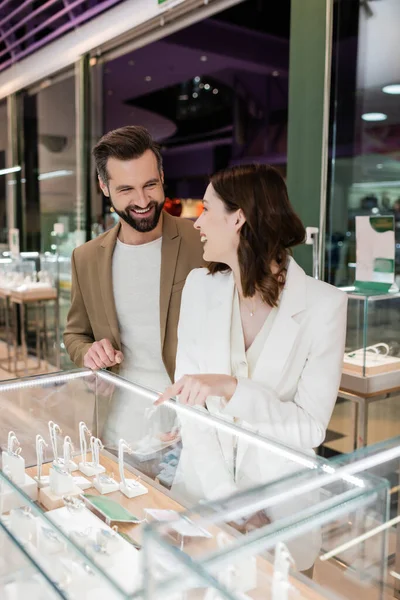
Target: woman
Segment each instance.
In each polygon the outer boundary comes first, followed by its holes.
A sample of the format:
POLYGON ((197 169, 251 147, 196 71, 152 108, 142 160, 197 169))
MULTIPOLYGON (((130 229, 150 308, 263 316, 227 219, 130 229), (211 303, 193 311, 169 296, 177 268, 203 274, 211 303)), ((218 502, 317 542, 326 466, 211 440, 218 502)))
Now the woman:
MULTIPOLYGON (((291 248, 305 241, 305 229, 290 204, 283 178, 274 168, 264 165, 247 165, 227 169, 213 176, 204 196, 204 211, 195 223, 204 244, 204 258, 210 266, 190 272, 183 292, 178 337, 176 383, 167 389, 158 402, 179 395, 179 402, 200 407, 278 441, 310 452, 324 441, 326 431, 335 403, 341 376, 346 328, 347 297, 345 293, 327 284, 307 276, 291 256, 291 248)), ((183 449, 179 470, 183 472, 184 491, 193 498, 210 498, 282 477, 292 467, 279 461, 252 455, 237 446, 234 458, 235 476, 217 459, 226 446, 214 433, 193 423, 191 427, 185 420, 182 427, 183 449)))

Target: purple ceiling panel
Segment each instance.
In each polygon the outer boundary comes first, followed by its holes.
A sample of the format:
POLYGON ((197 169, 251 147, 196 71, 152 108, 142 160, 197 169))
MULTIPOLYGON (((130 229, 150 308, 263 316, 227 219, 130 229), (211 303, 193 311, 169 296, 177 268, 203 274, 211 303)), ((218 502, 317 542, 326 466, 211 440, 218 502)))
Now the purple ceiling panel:
POLYGON ((71 30, 79 26, 115 5, 120 3, 124 0, 48 0, 42 1, 32 0, 0 0, 0 72, 13 64, 71 30))

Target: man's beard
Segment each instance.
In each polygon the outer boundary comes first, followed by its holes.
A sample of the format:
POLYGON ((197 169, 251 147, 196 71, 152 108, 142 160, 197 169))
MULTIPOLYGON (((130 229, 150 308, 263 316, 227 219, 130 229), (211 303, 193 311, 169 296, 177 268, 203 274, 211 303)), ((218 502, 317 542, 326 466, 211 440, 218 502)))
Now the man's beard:
MULTIPOLYGON (((118 211, 114 205, 110 196, 111 204, 116 214, 135 230, 142 233, 153 231, 156 227, 159 221, 165 203, 165 199, 163 202, 159 203, 155 201, 150 201, 147 208, 152 208, 154 205, 154 213, 148 217, 140 217, 136 218, 132 216, 129 208, 123 211, 118 211)), ((142 210, 140 207, 133 206, 130 208, 142 210)))

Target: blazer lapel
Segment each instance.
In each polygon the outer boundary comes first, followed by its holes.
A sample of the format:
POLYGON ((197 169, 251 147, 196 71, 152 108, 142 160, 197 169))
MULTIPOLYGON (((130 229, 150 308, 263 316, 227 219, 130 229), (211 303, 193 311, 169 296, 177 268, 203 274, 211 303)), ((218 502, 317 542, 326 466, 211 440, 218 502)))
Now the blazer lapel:
POLYGON ((301 325, 293 318, 306 308, 306 276, 304 272, 291 257, 290 259, 286 282, 278 308, 277 314, 266 344, 258 360, 253 378, 258 381, 264 381, 274 390, 278 385, 288 358, 293 348, 301 325))
POLYGON ((160 324, 161 348, 163 349, 164 345, 166 329, 167 318, 176 267, 181 240, 178 228, 175 219, 171 218, 169 214, 165 212, 163 214, 163 233, 161 259, 160 290, 160 324))
POLYGON ((206 360, 206 372, 210 373, 231 374, 231 353, 230 349, 231 341, 231 334, 230 336, 233 303, 234 285, 234 278, 232 273, 225 274, 209 275, 211 277, 218 277, 220 280, 220 286, 216 287, 210 302, 207 318, 206 333, 206 338, 208 346, 206 360))
POLYGON ((98 262, 97 262, 99 281, 102 299, 109 326, 117 349, 121 349, 121 343, 119 327, 116 311, 112 280, 112 258, 116 242, 120 229, 119 223, 111 230, 108 235, 104 237, 102 243, 97 249, 98 262))
MULTIPOLYGON (((291 257, 290 259, 286 282, 281 298, 274 323, 263 350, 260 355, 252 378, 261 383, 265 383, 269 388, 276 389, 281 379, 285 365, 296 341, 300 326, 294 317, 306 308, 306 276, 304 272, 291 257)), ((241 441, 238 445, 237 456, 237 473, 248 448, 248 442, 241 441)))

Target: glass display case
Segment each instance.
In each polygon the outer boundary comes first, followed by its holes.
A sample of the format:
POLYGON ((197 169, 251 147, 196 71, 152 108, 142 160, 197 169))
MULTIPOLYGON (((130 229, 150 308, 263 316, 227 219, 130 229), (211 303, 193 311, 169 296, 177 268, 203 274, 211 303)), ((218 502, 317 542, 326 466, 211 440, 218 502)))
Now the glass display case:
MULTIPOLYGON (((37 502, 56 525, 87 555, 87 560, 100 566, 105 576, 125 594, 137 593, 140 580, 139 562, 143 522, 168 519, 202 501, 215 501, 233 494, 242 494, 256 486, 290 476, 295 480, 308 473, 324 473, 328 463, 311 453, 302 452, 261 437, 226 420, 216 418, 203 409, 184 406, 171 400, 159 406, 153 406, 158 394, 105 371, 95 372, 80 370, 0 383, 0 407, 3 417, 0 423, 0 444, 3 451, 2 470, 33 502, 37 502), (125 549, 116 554, 108 549, 108 541, 96 544, 98 528, 105 528, 113 549, 115 534, 125 549), (75 518, 65 520, 74 509, 75 518)), ((277 522, 323 501, 316 489, 275 505, 265 519, 277 522)), ((240 520, 240 531, 245 532, 255 527, 251 508, 248 517, 240 520)), ((351 480, 342 482, 335 492, 359 493, 351 480)), ((7 515, 11 507, 5 505, 2 510, 7 515)), ((308 568, 307 559, 301 567, 308 568)))
POLYGON ((400 452, 400 436, 334 459, 317 471, 309 471, 215 503, 208 503, 182 514, 173 522, 148 524, 145 531, 145 556, 149 564, 149 589, 154 596, 154 589, 160 594, 165 581, 175 576, 169 572, 168 578, 162 566, 169 563, 164 557, 185 552, 196 566, 207 570, 230 590, 239 594, 236 598, 323 598, 328 597, 353 599, 361 596, 369 600, 393 597, 400 579, 399 482, 400 452), (254 521, 254 530, 243 539, 238 538, 235 531, 250 507, 257 516, 261 510, 269 517, 273 507, 310 493, 319 489, 319 502, 281 519, 260 520, 254 521), (322 586, 323 592, 309 589, 305 591, 301 584, 308 580, 297 576, 305 565, 304 558, 309 553, 313 569, 313 581, 322 586), (177 531, 188 522, 201 533, 197 538, 178 536, 177 531), (286 564, 285 586, 287 595, 276 592, 282 582, 282 564, 286 564), (241 568, 247 573, 254 571, 252 580, 244 584, 240 582, 241 568), (320 540, 312 552, 313 539, 320 540))
POLYGON ((146 572, 145 598, 162 598, 162 591, 167 582, 170 586, 181 574, 172 568, 177 554, 184 552, 191 558, 194 570, 199 566, 225 586, 236 600, 253 599, 275 600, 332 598, 352 600, 361 596, 370 600, 382 599, 385 588, 385 567, 387 556, 388 484, 383 480, 367 476, 347 476, 355 486, 350 489, 338 479, 328 482, 332 474, 326 473, 326 480, 309 474, 295 483, 284 481, 266 486, 214 503, 207 503, 183 514, 173 521, 146 525, 144 540, 144 557, 148 564, 146 572), (307 489, 319 490, 320 497, 317 503, 277 519, 271 518, 274 507, 301 499, 307 489), (237 533, 250 513, 255 527, 244 536, 237 533))
POLYGON ((398 316, 400 309, 400 293, 395 293, 368 295, 355 293, 353 289, 348 295, 347 335, 343 369, 346 374, 362 377, 377 377, 385 378, 388 382, 395 377, 400 382, 400 324, 398 316))
POLYGON ((248 576, 234 574, 228 562, 234 555, 246 557, 244 571, 254 575, 254 558, 262 557, 262 593, 269 588, 274 569, 271 553, 279 541, 284 543, 297 568, 292 574, 297 597, 334 598, 335 588, 324 585, 322 590, 302 576, 323 555, 329 578, 340 579, 332 565, 347 565, 343 577, 351 580, 351 588, 359 592, 359 583, 383 582, 386 551, 386 527, 373 538, 373 555, 363 552, 371 544, 359 541, 366 532, 388 523, 388 483, 371 474, 355 475, 358 463, 333 466, 325 460, 261 437, 199 409, 181 405, 171 400, 159 406, 153 405, 159 394, 104 371, 79 370, 0 383, 0 443, 2 450, 3 487, 0 491, 0 523, 35 563, 39 562, 44 576, 69 598, 90 598, 89 591, 75 579, 76 561, 90 573, 101 573, 108 598, 140 598, 150 593, 165 600, 166 587, 158 588, 165 579, 171 580, 171 600, 177 600, 184 594, 201 598, 260 598, 249 591, 249 583, 232 586, 232 582, 248 576), (39 561, 41 551, 24 530, 12 529, 12 512, 22 510, 48 522, 76 556, 66 571, 53 566, 53 559, 39 561), (181 563, 168 556, 171 547, 182 559, 181 563), (226 562, 207 562, 214 555, 226 562), (173 580, 178 569, 180 585, 173 580), (146 525, 154 535, 142 532, 146 525), (19 492, 17 503, 13 498, 15 490, 19 492), (351 549, 340 548, 351 541, 351 549), (13 493, 4 493, 10 486, 13 493))

